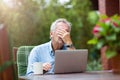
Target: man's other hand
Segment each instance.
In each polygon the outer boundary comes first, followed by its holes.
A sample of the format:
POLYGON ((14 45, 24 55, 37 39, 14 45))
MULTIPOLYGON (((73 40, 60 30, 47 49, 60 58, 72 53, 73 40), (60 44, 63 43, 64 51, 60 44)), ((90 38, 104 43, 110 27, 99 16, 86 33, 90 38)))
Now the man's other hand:
POLYGON ((47 71, 51 69, 52 66, 51 65, 49 62, 45 62, 47 63, 43 63, 43 70, 47 71))

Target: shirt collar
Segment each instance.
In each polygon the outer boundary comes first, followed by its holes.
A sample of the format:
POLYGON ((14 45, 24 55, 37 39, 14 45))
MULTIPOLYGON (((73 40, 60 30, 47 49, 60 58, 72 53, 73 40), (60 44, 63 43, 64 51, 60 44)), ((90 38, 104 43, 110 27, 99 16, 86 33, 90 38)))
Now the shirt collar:
POLYGON ((49 48, 51 54, 53 51, 51 41, 49 41, 49 48))
MULTIPOLYGON (((49 41, 49 46, 50 54, 54 55, 54 52, 52 47, 52 43, 53 42, 49 41)), ((59 50, 66 50, 67 49, 65 45, 65 43, 62 48, 59 50)))

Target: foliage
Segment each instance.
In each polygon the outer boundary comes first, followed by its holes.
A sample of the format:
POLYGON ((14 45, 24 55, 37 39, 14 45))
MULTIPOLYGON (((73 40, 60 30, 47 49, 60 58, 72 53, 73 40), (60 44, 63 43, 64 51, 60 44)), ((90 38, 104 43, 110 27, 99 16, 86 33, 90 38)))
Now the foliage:
POLYGON ((99 17, 98 11, 90 11, 88 14, 88 21, 94 26, 96 23, 98 21, 99 17))
POLYGON ((97 71, 102 70, 102 67, 100 59, 97 60, 89 61, 87 65, 87 71, 94 71, 92 70, 97 71))
POLYGON ((88 48, 88 46, 86 43, 88 39, 90 39, 91 36, 90 31, 92 28, 90 23, 87 18, 90 10, 90 4, 89 0, 71 0, 62 4, 57 0, 49 0, 49 2, 46 2, 46 0, 11 0, 14 5, 13 7, 9 7, 9 6, 2 2, 0 6, 1 11, 0 14, 0 22, 4 23, 8 28, 8 29, 11 39, 12 46, 16 46, 27 45, 36 45, 41 44, 47 41, 49 41, 49 29, 52 22, 58 18, 63 17, 61 18, 65 18, 72 23, 72 30, 71 34, 74 45, 75 43, 76 48, 88 48))
POLYGON ((96 25, 93 29, 94 38, 92 40, 88 41, 88 44, 92 44, 96 45, 97 48, 100 49, 104 46, 108 46, 106 53, 107 58, 111 58, 117 55, 118 52, 116 51, 119 51, 120 43, 120 35, 119 37, 120 33, 120 16, 116 15, 109 17, 105 15, 102 15, 100 18, 100 19, 96 25))

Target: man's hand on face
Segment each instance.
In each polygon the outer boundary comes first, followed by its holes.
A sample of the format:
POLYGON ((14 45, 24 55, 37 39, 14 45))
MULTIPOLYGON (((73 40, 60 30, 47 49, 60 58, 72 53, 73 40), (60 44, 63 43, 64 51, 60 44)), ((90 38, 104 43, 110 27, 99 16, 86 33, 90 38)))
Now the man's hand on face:
POLYGON ((58 36, 62 39, 65 44, 72 44, 71 37, 70 36, 70 32, 69 32, 64 29, 58 29, 57 32, 58 36))
POLYGON ((43 63, 43 70, 47 71, 51 69, 52 66, 51 65, 49 62, 45 62, 47 63, 43 63))

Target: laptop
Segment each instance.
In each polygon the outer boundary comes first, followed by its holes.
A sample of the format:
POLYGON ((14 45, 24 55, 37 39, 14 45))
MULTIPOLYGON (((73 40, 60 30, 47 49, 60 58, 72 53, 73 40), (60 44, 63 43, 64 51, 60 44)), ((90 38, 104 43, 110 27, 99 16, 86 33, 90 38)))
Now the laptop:
POLYGON ((88 56, 88 50, 86 49, 79 49, 75 50, 56 50, 55 53, 55 63, 54 70, 54 74, 59 74, 62 73, 60 74, 65 73, 77 73, 86 71, 87 62, 88 56))

